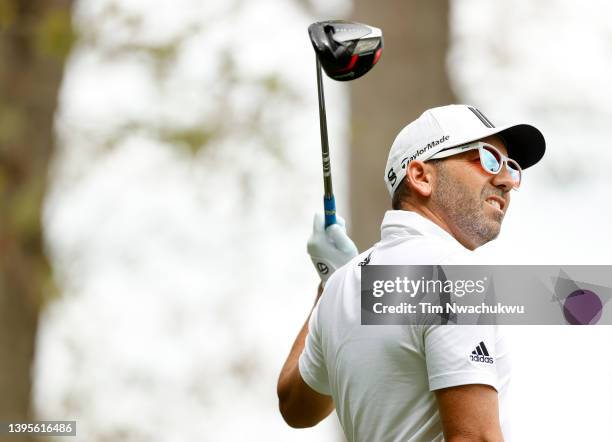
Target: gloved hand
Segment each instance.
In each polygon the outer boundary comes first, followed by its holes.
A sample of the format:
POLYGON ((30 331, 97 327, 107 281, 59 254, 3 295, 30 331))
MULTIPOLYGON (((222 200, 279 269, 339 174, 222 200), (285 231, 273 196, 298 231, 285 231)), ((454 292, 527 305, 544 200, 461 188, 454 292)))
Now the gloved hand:
POLYGON ((313 222, 313 230, 307 244, 307 250, 318 273, 323 284, 324 284, 334 271, 345 264, 351 259, 359 253, 353 241, 346 235, 345 220, 341 217, 337 215, 337 224, 330 225, 326 230, 325 225, 324 217, 322 213, 316 213, 313 222))

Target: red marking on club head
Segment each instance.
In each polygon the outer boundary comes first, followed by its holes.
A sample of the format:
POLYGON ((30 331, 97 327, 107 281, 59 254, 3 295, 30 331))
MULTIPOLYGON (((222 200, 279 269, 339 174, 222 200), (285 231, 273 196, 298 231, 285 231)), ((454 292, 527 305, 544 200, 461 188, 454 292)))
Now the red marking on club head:
POLYGON ((374 57, 373 64, 374 66, 377 63, 381 56, 382 52, 382 48, 379 48, 376 52, 374 57))
POLYGON ((351 59, 347 67, 335 71, 335 73, 341 73, 350 71, 355 65, 359 57, 358 53, 354 55, 352 55, 351 59))

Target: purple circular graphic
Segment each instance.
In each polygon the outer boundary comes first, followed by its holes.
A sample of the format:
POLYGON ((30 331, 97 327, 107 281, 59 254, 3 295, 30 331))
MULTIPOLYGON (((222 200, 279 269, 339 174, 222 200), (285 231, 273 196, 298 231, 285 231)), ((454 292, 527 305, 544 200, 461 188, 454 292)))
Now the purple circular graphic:
POLYGON ((597 294, 588 290, 577 290, 573 292, 565 299, 563 309, 564 316, 567 322, 572 325, 594 325, 601 319, 603 306, 601 301, 597 294))

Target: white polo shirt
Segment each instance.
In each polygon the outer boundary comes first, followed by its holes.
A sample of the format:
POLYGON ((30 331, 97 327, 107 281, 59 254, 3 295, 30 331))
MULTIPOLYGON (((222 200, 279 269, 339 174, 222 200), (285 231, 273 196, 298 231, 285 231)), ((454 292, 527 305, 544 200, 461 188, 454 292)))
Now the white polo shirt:
POLYGON ((433 390, 470 383, 492 385, 498 392, 500 407, 500 421, 505 439, 509 437, 505 401, 510 375, 509 355, 505 343, 496 326, 442 325, 361 325, 360 263, 366 260, 369 264, 386 265, 473 264, 470 252, 458 243, 452 236, 432 222, 414 212, 404 211, 387 211, 381 227, 381 241, 336 271, 328 281, 321 299, 311 315, 305 347, 300 357, 299 368, 304 381, 317 392, 332 396, 340 422, 349 441, 379 442, 394 441, 442 441, 444 436, 433 390), (473 362, 469 356, 483 342, 494 363, 473 362))

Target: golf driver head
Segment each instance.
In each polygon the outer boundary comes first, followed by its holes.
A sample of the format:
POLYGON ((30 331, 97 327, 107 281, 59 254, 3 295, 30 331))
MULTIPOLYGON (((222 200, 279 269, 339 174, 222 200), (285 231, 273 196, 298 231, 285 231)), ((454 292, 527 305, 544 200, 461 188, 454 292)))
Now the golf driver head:
POLYGON ((334 20, 314 23, 309 26, 308 32, 315 51, 325 72, 330 78, 340 81, 349 81, 361 77, 371 69, 378 61, 381 55, 383 47, 383 37, 380 29, 363 24, 348 21, 334 20))

